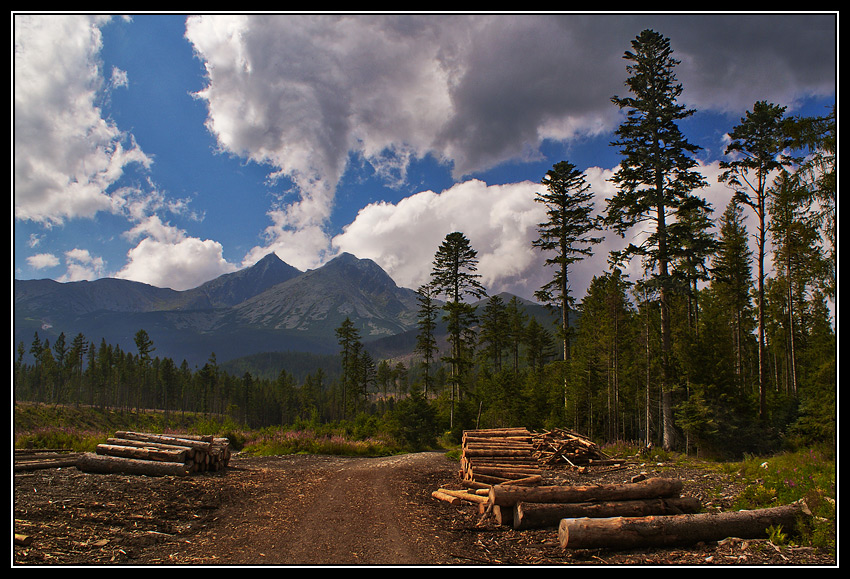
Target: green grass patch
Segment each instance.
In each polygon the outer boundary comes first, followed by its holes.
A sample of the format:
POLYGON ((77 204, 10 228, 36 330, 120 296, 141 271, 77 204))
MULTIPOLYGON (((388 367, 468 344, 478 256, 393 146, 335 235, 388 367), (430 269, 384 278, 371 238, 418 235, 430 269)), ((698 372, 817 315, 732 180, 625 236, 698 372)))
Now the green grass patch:
POLYGON ((836 468, 834 448, 824 446, 797 450, 768 457, 748 457, 740 463, 730 463, 727 468, 733 469, 751 483, 739 496, 733 507, 737 509, 754 509, 787 504, 803 499, 813 515, 801 528, 801 538, 813 546, 835 549, 836 533, 836 468))
POLYGON ((376 438, 353 439, 342 433, 321 433, 311 430, 265 429, 259 432, 246 435, 243 447, 243 452, 257 456, 272 456, 277 455, 300 454, 341 455, 348 456, 385 456, 393 454, 399 450, 388 443, 376 438))

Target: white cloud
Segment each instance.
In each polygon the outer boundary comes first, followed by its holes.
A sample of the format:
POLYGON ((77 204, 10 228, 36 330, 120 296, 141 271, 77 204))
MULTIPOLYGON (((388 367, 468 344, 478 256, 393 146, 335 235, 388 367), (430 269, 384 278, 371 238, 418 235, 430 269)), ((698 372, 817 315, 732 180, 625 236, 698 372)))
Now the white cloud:
POLYGON ((43 269, 57 266, 60 263, 58 258, 54 254, 46 253, 42 253, 27 257, 27 263, 34 269, 43 269))
POLYGON ((125 234, 128 239, 142 238, 135 247, 129 250, 127 263, 115 277, 146 283, 159 287, 169 287, 176 290, 184 290, 193 288, 220 275, 234 271, 236 267, 224 259, 221 244, 212 240, 204 240, 194 237, 188 237, 184 231, 163 222, 156 216, 150 216, 125 234))
POLYGON ((542 206, 533 199, 540 186, 530 182, 502 185, 489 185, 477 180, 468 180, 438 194, 431 191, 417 193, 395 204, 377 203, 363 208, 355 220, 332 242, 336 249, 376 261, 402 286, 415 288, 429 280, 434 254, 448 233, 462 231, 478 254, 478 272, 488 292, 520 291, 536 273, 542 257, 530 246, 537 234, 536 225, 545 218, 542 206))
POLYGON ((65 252, 65 260, 67 267, 66 273, 57 280, 61 282, 68 282, 97 279, 103 277, 104 273, 104 260, 100 257, 94 256, 86 249, 75 248, 65 252))
MULTIPOLYGON (((321 263, 331 248, 325 231, 338 185, 352 155, 368 163, 392 185, 404 180, 409 161, 429 154, 451 167, 455 179, 473 175, 507 161, 539 159, 541 144, 548 139, 562 142, 609 133, 620 121, 609 97, 624 91, 625 63, 622 56, 642 28, 653 28, 670 37, 675 55, 683 61, 676 72, 687 88, 685 103, 710 111, 741 113, 757 98, 785 101, 834 89, 834 56, 830 42, 804 42, 805 37, 830 33, 828 16, 815 23, 807 19, 754 17, 741 27, 741 15, 424 15, 291 15, 196 15, 187 20, 186 35, 206 68, 209 84, 197 94, 208 106, 207 126, 223 150, 268 166, 270 178, 289 177, 298 193, 269 212, 273 224, 265 231, 266 245, 248 252, 246 263, 273 249, 302 265, 321 263), (759 46, 753 53, 748 44, 755 39, 759 46)), ((372 207, 357 219, 364 220, 379 209, 372 207)))
POLYGON ((101 211, 112 211, 116 201, 107 189, 121 177, 127 164, 150 165, 150 159, 110 121, 103 118, 95 101, 104 81, 96 59, 102 42, 99 27, 107 20, 103 17, 76 15, 15 15, 14 85, 15 217, 52 226, 77 217, 91 217, 101 211))

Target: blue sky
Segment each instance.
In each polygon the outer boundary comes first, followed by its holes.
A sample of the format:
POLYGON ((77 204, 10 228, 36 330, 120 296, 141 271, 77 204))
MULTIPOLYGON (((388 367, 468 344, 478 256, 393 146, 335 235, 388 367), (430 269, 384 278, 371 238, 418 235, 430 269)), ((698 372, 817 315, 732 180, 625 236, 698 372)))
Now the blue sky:
MULTIPOLYGON (((681 101, 698 112, 681 126, 690 140, 703 148, 698 157, 710 186, 702 192, 720 216, 732 193, 716 180, 727 133, 758 99, 787 106, 789 115, 824 115, 837 98, 837 13, 805 14, 283 14, 130 14, 20 14, 14 14, 14 278, 68 281, 117 277, 183 290, 251 264, 272 251, 298 269, 316 268, 341 251, 376 260, 400 285, 415 288, 427 280, 435 250, 448 232, 463 231, 479 254, 479 272, 490 293, 509 291, 528 298, 550 277, 539 252, 531 248, 544 209, 532 200, 547 169, 565 159, 585 171, 601 212, 619 156, 609 144, 622 117, 609 97, 625 94, 625 52, 642 29, 651 28, 670 38, 684 90, 681 101)), ((629 243, 610 232, 593 257, 573 268, 572 291, 580 299, 591 277, 605 271, 607 252, 629 243)))

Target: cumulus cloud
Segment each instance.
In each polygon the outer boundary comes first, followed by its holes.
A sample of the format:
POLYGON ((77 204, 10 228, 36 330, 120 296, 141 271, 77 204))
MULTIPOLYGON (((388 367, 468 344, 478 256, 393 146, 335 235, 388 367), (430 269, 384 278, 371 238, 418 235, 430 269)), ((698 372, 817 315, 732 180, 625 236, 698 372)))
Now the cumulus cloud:
POLYGON ((27 257, 27 263, 33 268, 38 270, 57 266, 60 262, 58 257, 50 253, 42 253, 27 257))
POLYGON ((108 190, 122 175, 129 163, 149 167, 150 160, 129 135, 122 133, 113 123, 102 117, 96 102, 104 80, 96 59, 101 43, 100 27, 107 19, 82 15, 15 15, 14 79, 15 217, 53 226, 75 217, 91 217, 102 211, 113 211, 120 199, 108 190))
MULTIPOLYGON (((829 42, 807 43, 809 35, 834 34, 829 19, 766 18, 735 15, 528 15, 196 15, 187 20, 186 35, 207 69, 207 86, 196 95, 208 105, 207 125, 222 150, 269 166, 270 178, 289 177, 298 196, 282 202, 268 213, 273 222, 265 232, 266 246, 256 248, 246 256, 246 263, 273 248, 301 265, 316 264, 332 253, 325 231, 339 182, 353 156, 370 164, 391 184, 403 180, 409 161, 429 155, 447 164, 457 180, 509 161, 539 159, 541 144, 609 133, 620 121, 609 97, 624 91, 625 63, 621 58, 641 29, 653 28, 670 37, 676 56, 682 60, 678 75, 688 89, 682 100, 703 110, 741 113, 757 99, 789 100, 834 89, 834 55, 829 42), (750 45, 754 37, 760 41, 755 52, 750 45)), ((335 243, 349 243, 360 225, 389 207, 373 205, 335 243)), ((396 218, 436 194, 418 193, 407 208, 402 202, 393 207, 396 218)), ((454 198, 454 191, 446 191, 437 198, 454 198)))
POLYGON ((544 283, 547 273, 541 269, 545 256, 532 246, 532 241, 538 237, 537 225, 546 219, 544 206, 533 199, 543 186, 528 181, 503 185, 489 185, 479 180, 467 180, 439 193, 428 191, 415 194, 395 204, 376 203, 363 208, 352 223, 332 241, 336 249, 372 259, 388 272, 400 285, 414 289, 429 281, 434 255, 447 234, 462 231, 478 254, 478 272, 482 283, 490 294, 506 291, 531 299, 534 290, 544 283))
POLYGON ((67 267, 66 273, 57 280, 61 282, 68 282, 88 280, 89 281, 103 277, 105 264, 101 257, 91 255, 89 251, 85 249, 75 248, 64 253, 67 267))
POLYGON ((129 250, 127 263, 114 277, 143 282, 159 287, 169 287, 176 290, 184 290, 193 288, 220 275, 234 271, 236 267, 224 259, 221 244, 212 240, 187 236, 186 232, 161 221, 158 216, 151 216, 124 234, 129 240, 141 238, 136 246, 129 250))

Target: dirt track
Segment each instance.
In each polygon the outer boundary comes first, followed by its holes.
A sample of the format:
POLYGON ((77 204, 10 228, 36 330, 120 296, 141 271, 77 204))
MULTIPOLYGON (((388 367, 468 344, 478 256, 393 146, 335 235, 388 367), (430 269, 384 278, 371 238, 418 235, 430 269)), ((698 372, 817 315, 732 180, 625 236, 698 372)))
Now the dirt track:
MULTIPOLYGON (((835 565, 835 557, 810 548, 778 547, 765 540, 730 540, 678 549, 652 549, 625 551, 590 550, 564 551, 558 546, 557 529, 518 531, 488 521, 479 526, 481 518, 475 505, 452 505, 432 499, 429 493, 442 485, 458 489, 457 464, 440 453, 422 453, 396 457, 358 458, 301 455, 261 458, 234 457, 225 471, 182 477, 85 474, 72 467, 14 473, 14 532, 30 536, 31 545, 14 545, 14 565, 480 565, 706 565, 835 565)), ((745 483, 715 472, 675 470, 664 466, 663 475, 683 479, 684 493, 700 498, 707 509, 726 509, 745 483)), ((551 484, 581 484, 625 481, 639 469, 658 475, 650 464, 624 469, 577 474, 567 471, 552 474, 551 484)))

